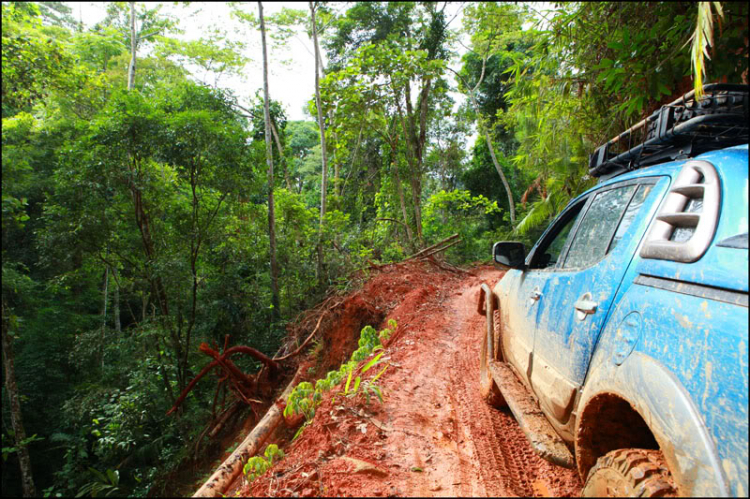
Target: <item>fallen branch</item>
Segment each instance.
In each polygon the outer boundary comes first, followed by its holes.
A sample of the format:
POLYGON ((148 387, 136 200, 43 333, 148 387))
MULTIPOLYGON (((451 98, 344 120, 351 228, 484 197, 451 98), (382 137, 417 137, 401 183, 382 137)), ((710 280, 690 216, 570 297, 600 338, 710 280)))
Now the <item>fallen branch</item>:
POLYGON ((218 497, 223 495, 234 480, 241 474, 244 463, 251 457, 259 451, 261 447, 282 420, 282 409, 283 403, 291 392, 301 376, 302 370, 298 369, 295 375, 283 392, 276 403, 272 404, 268 411, 242 443, 237 448, 198 490, 193 497, 218 497))
POLYGON ((411 256, 401 262, 405 262, 418 257, 429 251, 438 247, 460 236, 457 234, 453 234, 453 235, 428 247, 423 249, 411 256))
POLYGON ((208 433, 209 439, 214 438, 223 427, 233 414, 243 407, 243 402, 237 401, 229 408, 218 416, 211 419, 196 441, 193 452, 193 458, 195 461, 202 445, 203 439, 208 433))
POLYGON ((462 274, 466 274, 473 275, 467 271, 445 263, 442 263, 437 260, 431 255, 425 259, 430 262, 439 268, 453 273, 462 274))
POLYGON ((231 347, 225 350, 223 356, 228 356, 237 353, 242 353, 250 356, 263 363, 269 367, 272 373, 277 372, 280 368, 275 359, 272 359, 254 348, 242 345, 231 347))
POLYGON ((218 361, 213 361, 204 367, 201 371, 187 386, 175 402, 173 406, 165 415, 169 415, 176 411, 177 409, 184 400, 188 394, 199 380, 204 376, 212 369, 220 365, 218 361))
POLYGON ((312 332, 304 341, 299 348, 292 352, 280 358, 273 359, 274 361, 279 362, 286 360, 290 358, 299 354, 305 347, 317 332, 321 323, 321 322, 327 311, 324 311, 319 318, 316 326, 312 332))
POLYGON ((450 243, 445 246, 435 249, 432 251, 421 256, 420 258, 426 258, 443 251, 461 242, 460 239, 450 243))
POLYGON ((246 375, 232 362, 227 357, 229 352, 225 352, 221 355, 216 351, 212 349, 205 343, 201 343, 199 350, 212 357, 221 365, 230 376, 230 379, 234 381, 239 381, 244 385, 251 386, 254 382, 246 375))
POLYGON ((244 405, 239 402, 237 402, 231 406, 219 416, 218 420, 214 426, 210 431, 208 435, 209 439, 213 438, 222 430, 224 426, 227 422, 236 412, 240 410, 244 405))

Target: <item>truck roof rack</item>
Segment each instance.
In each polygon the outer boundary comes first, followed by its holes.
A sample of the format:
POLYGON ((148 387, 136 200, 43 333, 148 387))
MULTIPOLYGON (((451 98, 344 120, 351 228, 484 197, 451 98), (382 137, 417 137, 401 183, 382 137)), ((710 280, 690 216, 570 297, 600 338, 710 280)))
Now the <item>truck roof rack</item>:
POLYGON ((704 86, 704 95, 696 101, 694 90, 671 103, 663 106, 648 117, 596 149, 589 159, 589 175, 600 178, 600 182, 629 171, 674 159, 692 157, 705 152, 748 142, 748 85, 732 84, 709 84, 704 86))

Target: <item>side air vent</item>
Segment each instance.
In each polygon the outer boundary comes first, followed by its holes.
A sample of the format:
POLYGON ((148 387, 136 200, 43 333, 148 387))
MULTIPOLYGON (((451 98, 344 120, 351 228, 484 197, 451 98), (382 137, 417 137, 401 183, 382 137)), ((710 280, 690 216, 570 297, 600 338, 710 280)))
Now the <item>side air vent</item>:
POLYGON ((645 258, 669 260, 688 263, 696 261, 702 257, 710 244, 717 228, 721 201, 721 188, 719 176, 711 163, 699 160, 691 160, 684 165, 662 205, 653 225, 640 252, 640 256, 645 258))

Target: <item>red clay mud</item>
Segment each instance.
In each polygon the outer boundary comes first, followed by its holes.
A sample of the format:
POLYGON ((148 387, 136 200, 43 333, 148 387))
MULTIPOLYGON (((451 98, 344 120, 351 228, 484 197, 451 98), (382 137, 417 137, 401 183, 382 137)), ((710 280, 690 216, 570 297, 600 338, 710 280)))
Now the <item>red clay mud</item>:
MULTIPOLYGON (((325 346, 318 354, 327 360, 308 361, 318 377, 326 374, 320 367, 335 369, 354 350, 363 319, 383 319, 370 324, 384 329, 389 318, 398 321, 398 330, 382 359, 391 365, 377 383, 384 389, 384 402, 335 396, 336 388, 326 396, 313 421, 293 443, 287 443, 294 430, 286 429, 274 437, 287 456, 252 484, 236 483, 225 495, 266 496, 494 496, 498 495, 557 496, 579 495, 581 485, 576 472, 554 466, 536 456, 510 413, 488 407, 479 394, 479 350, 484 318, 476 313, 476 297, 481 281, 495 282, 502 274, 489 266, 476 269, 472 274, 460 274, 438 269, 432 265, 417 262, 386 267, 373 276, 362 290, 347 298, 333 331, 323 332, 325 346)), ((374 376, 373 369, 365 377, 374 376)))

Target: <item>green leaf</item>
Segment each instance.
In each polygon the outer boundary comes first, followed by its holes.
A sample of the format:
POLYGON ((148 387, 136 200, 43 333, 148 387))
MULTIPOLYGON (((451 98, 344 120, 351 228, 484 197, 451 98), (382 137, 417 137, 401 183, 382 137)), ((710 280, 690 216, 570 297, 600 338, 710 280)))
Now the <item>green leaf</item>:
POLYGON ((353 372, 353 368, 352 370, 349 370, 349 372, 346 384, 345 385, 345 389, 344 391, 345 395, 349 393, 349 388, 351 381, 353 372))
POLYGON ((361 372, 364 374, 365 373, 374 365, 375 365, 385 352, 382 352, 376 356, 372 359, 363 367, 361 372))
POLYGON ((383 399, 381 390, 378 386, 372 385, 370 385, 370 389, 375 392, 378 398, 381 403, 383 402, 383 399))
POLYGON ((93 474, 98 478, 100 482, 104 483, 108 482, 107 478, 104 474, 97 470, 92 467, 88 467, 89 471, 93 474))
POLYGON ((389 366, 391 364, 387 364, 371 381, 373 383, 384 373, 389 366))

